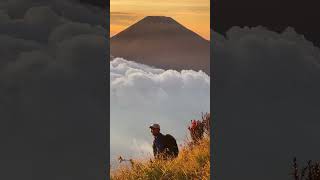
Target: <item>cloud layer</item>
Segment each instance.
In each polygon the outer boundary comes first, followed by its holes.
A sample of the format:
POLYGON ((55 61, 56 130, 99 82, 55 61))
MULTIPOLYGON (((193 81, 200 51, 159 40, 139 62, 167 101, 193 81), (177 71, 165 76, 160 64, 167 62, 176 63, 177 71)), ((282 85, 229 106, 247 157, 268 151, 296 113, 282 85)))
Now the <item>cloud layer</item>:
POLYGON ((175 136, 179 142, 182 142, 187 134, 187 127, 191 119, 197 118, 201 118, 201 112, 209 112, 210 108, 210 77, 201 71, 184 70, 180 72, 172 70, 166 70, 158 69, 130 61, 120 58, 115 58, 110 64, 110 85, 111 127, 111 158, 115 158, 117 154, 127 157, 140 157, 143 155, 148 156, 151 152, 152 136, 148 127, 152 123, 156 122, 161 124, 162 133, 169 133, 175 136))
POLYGON ((106 112, 108 95, 106 91, 105 70, 105 63, 108 57, 107 52, 107 39, 105 27, 105 16, 103 10, 88 5, 84 5, 74 1, 54 0, 50 1, 30 0, 4 1, 0 1, 0 56, 0 127, 2 147, 0 151, 0 166, 1 170, 0 179, 30 179, 34 180, 41 179, 102 179, 105 175, 104 161, 106 156, 105 135, 107 120, 106 112))
POLYGON ((212 48, 213 60, 213 70, 215 77, 213 82, 214 96, 212 103, 216 117, 216 141, 214 145, 216 150, 216 176, 225 180, 234 179, 291 179, 288 175, 291 171, 291 163, 294 155, 303 160, 320 158, 319 153, 320 147, 318 141, 320 134, 317 128, 320 126, 318 109, 320 105, 319 85, 320 75, 320 50, 310 42, 304 39, 303 35, 297 34, 293 28, 288 28, 281 33, 272 32, 262 27, 248 28, 233 27, 227 33, 226 38, 212 31, 213 44, 212 48))

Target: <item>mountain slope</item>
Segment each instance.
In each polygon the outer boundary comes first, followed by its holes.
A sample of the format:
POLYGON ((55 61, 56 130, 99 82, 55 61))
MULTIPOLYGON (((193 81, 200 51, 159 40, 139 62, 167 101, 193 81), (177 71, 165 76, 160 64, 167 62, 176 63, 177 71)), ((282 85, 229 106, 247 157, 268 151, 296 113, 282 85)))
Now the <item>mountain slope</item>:
POLYGON ((111 55, 124 58, 160 68, 167 69, 181 70, 183 69, 202 70, 209 74, 210 70, 210 42, 193 32, 183 26, 170 17, 158 16, 148 16, 121 32, 111 38, 111 55))

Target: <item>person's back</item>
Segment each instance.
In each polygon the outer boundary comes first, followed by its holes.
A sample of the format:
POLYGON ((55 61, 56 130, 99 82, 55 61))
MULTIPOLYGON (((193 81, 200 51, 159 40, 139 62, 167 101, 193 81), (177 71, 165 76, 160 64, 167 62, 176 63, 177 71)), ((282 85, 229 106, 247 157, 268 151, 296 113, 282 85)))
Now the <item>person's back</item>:
POLYGON ((174 158, 178 156, 179 152, 178 146, 176 140, 172 135, 168 134, 167 134, 164 136, 164 140, 167 151, 166 150, 166 155, 170 157, 170 158, 174 158))

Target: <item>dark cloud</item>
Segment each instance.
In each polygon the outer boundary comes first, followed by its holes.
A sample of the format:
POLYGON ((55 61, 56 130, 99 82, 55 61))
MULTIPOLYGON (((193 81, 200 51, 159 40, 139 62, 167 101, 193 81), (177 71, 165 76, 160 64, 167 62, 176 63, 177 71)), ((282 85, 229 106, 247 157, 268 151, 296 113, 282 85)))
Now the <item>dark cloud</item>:
POLYGON ((102 0, 79 0, 79 2, 84 3, 90 4, 96 6, 100 7, 101 8, 106 8, 107 4, 108 6, 108 1, 102 0))
POLYGON ((30 179, 34 180, 41 179, 105 179, 107 147, 106 130, 108 122, 107 108, 108 100, 106 77, 106 62, 108 57, 107 34, 105 18, 103 10, 89 5, 84 5, 74 1, 59 1, 18 0, 0 2, 0 87, 0 127, 2 147, 0 151, 0 179, 30 179))
POLYGON ((290 179, 292 157, 297 156, 300 160, 320 159, 319 153, 320 147, 318 141, 320 134, 318 129, 320 125, 318 112, 320 104, 319 86, 320 74, 320 49, 316 47, 302 35, 295 32, 294 28, 288 28, 280 34, 262 27, 250 28, 233 27, 227 32, 225 37, 213 31, 210 38, 214 39, 212 48, 214 80, 212 84, 214 91, 212 104, 215 116, 216 127, 215 132, 215 151, 216 169, 215 173, 218 179, 230 180, 235 179, 258 179, 262 180, 277 179, 290 179))
POLYGON ((246 26, 253 27, 261 25, 273 31, 281 32, 289 26, 294 28, 299 34, 303 34, 306 38, 319 46, 320 44, 320 37, 319 30, 320 26, 315 23, 315 20, 320 18, 320 14, 318 12, 319 2, 315 0, 310 0, 303 2, 299 1, 283 0, 280 1, 276 0, 259 1, 253 0, 244 0, 240 1, 226 0, 217 1, 211 2, 211 10, 212 15, 211 22, 211 27, 216 31, 220 33, 224 33, 234 26, 239 26, 243 27, 246 26))

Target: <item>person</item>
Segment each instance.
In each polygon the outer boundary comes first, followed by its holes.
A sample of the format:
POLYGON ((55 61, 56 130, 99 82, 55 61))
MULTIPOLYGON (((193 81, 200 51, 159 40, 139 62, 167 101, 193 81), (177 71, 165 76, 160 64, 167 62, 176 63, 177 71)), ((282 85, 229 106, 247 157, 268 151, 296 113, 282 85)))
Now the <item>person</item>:
POLYGON ((161 159, 159 158, 165 159, 177 157, 179 152, 178 147, 176 141, 174 137, 168 134, 167 135, 163 135, 160 131, 160 125, 158 124, 153 124, 149 127, 151 130, 151 132, 154 137, 153 146, 153 151, 155 159, 161 159))

